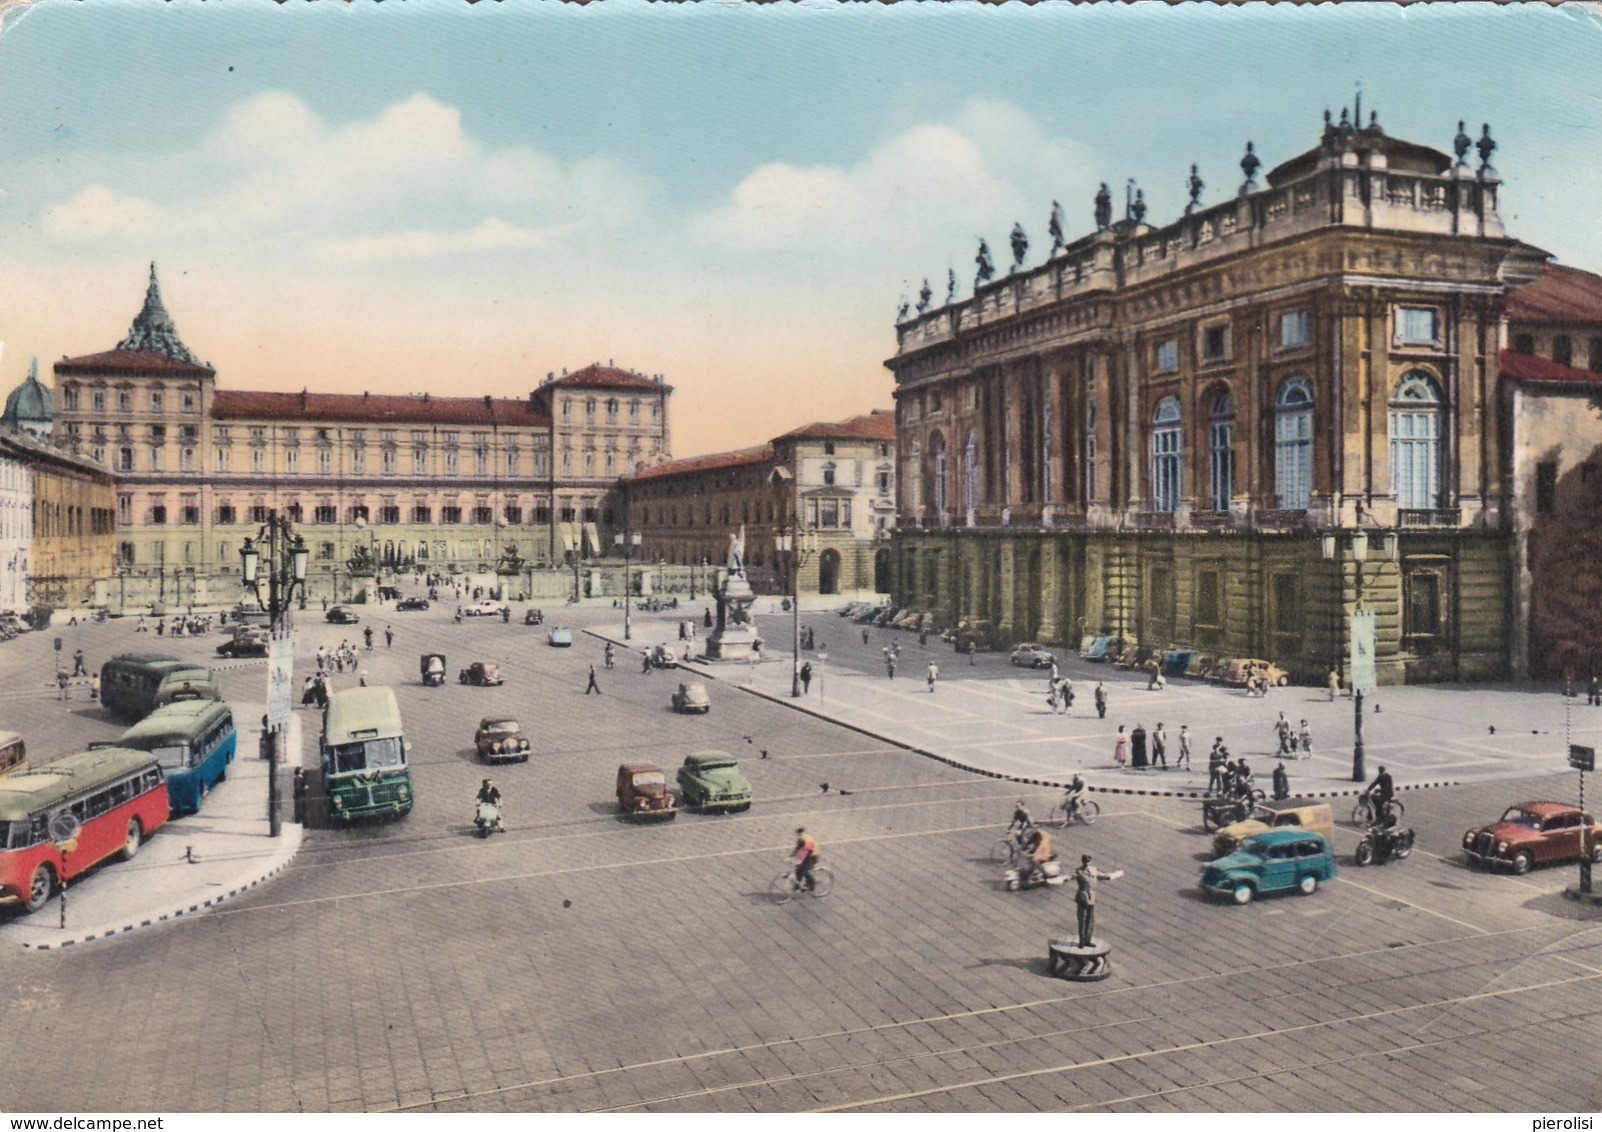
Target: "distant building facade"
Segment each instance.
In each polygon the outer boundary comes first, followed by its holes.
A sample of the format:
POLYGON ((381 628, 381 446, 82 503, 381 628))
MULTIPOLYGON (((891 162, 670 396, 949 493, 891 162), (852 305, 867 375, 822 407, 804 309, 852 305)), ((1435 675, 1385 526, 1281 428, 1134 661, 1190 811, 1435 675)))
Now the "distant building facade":
POLYGON ((230 604, 238 595, 239 549, 273 510, 290 518, 312 550, 308 594, 337 602, 361 594, 379 571, 504 573, 510 594, 536 588, 536 570, 603 553, 620 515, 613 495, 618 476, 632 467, 670 457, 669 386, 655 378, 600 364, 546 379, 525 399, 219 390, 215 370, 185 347, 163 303, 153 264, 145 301, 125 340, 104 353, 62 359, 54 366, 58 401, 54 433, 63 444, 107 465, 116 477, 116 600, 133 607, 156 603, 176 606, 230 604))
POLYGON ((881 410, 846 420, 808 424, 752 448, 666 462, 624 477, 623 488, 629 511, 628 529, 640 534, 639 556, 645 561, 703 569, 715 581, 717 569, 726 564, 730 535, 746 527, 745 560, 748 575, 759 592, 790 592, 792 558, 777 551, 775 535, 800 529, 815 538, 818 546, 799 566, 800 591, 805 594, 831 594, 861 590, 888 590, 891 569, 890 534, 895 520, 894 414, 881 410))
POLYGON ((1452 155, 1399 139, 1341 113, 1312 148, 1258 178, 1259 160, 1248 145, 1240 188, 1221 204, 1201 207, 1199 178, 1183 218, 1154 227, 1136 193, 1117 222, 1104 185, 1092 235, 1055 244, 1043 265, 999 274, 984 255, 973 299, 902 312, 894 358, 900 475, 895 597, 948 623, 975 620, 1005 639, 1073 644, 1101 632, 1148 649, 1189 648, 1206 655, 1267 657, 1309 682, 1346 663, 1349 615, 1358 606, 1376 613, 1379 682, 1503 678, 1516 670, 1509 425, 1499 374, 1508 293, 1539 278, 1546 255, 1504 234, 1489 131, 1476 141, 1459 130, 1452 155))

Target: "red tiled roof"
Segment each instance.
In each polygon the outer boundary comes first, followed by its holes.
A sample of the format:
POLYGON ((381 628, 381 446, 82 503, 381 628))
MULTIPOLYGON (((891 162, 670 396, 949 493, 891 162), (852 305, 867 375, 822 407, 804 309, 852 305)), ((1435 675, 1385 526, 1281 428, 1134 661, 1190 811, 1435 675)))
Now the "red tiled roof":
POLYGON ((547 383, 547 386, 647 390, 671 392, 672 386, 657 383, 654 379, 622 369, 594 364, 547 383))
POLYGON ((292 419, 383 423, 387 421, 430 424, 549 426, 550 417, 532 407, 527 400, 500 398, 455 398, 253 391, 217 390, 210 413, 214 419, 292 419))
POLYGON ((1510 291, 1505 300, 1506 315, 1512 321, 1542 323, 1602 322, 1602 276, 1575 268, 1549 263, 1542 267, 1542 277, 1539 281, 1510 291))
POLYGON ((684 475, 701 474, 757 465, 775 460, 775 452, 770 444, 756 447, 674 460, 647 468, 626 477, 627 481, 636 483, 684 475))
POLYGON ((1545 382, 1602 386, 1602 374, 1561 364, 1537 355, 1517 353, 1503 348, 1499 353, 1499 371, 1502 378, 1522 382, 1545 382))
POLYGON ((895 416, 893 410, 879 409, 864 415, 837 422, 815 422, 790 431, 775 438, 776 442, 793 439, 862 439, 891 441, 895 439, 895 416))
POLYGON ((109 351, 77 357, 63 357, 53 368, 59 374, 90 374, 110 371, 147 373, 209 375, 216 371, 204 366, 196 366, 155 351, 114 349, 109 351))

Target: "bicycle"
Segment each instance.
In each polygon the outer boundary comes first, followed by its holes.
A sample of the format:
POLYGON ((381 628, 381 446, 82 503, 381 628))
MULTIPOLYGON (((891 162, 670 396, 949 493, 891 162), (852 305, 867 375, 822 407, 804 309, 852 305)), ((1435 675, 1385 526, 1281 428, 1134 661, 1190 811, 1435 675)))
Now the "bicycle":
POLYGON ((996 863, 1006 864, 1012 861, 1014 857, 1024 853, 1023 843, 1028 832, 1026 828, 1012 831, 994 841, 991 848, 991 859, 996 863))
MULTIPOLYGON (((1357 826, 1366 827, 1379 824, 1378 813, 1369 797, 1365 795, 1360 797, 1352 813, 1352 823, 1357 826)), ((1392 824, 1399 823, 1405 812, 1405 804, 1394 798, 1389 801, 1387 809, 1395 816, 1392 824)))
POLYGON ((1082 797, 1076 802, 1059 801, 1049 813, 1047 820, 1062 829, 1076 820, 1086 825, 1093 825, 1100 812, 1099 804, 1093 800, 1082 797))
MULTIPOLYGON (((799 893, 806 891, 800 887, 793 866, 788 868, 770 883, 769 892, 776 904, 786 904, 799 893)), ((828 895, 832 889, 833 879, 832 871, 825 865, 815 865, 811 873, 813 884, 810 894, 818 898, 828 895)))

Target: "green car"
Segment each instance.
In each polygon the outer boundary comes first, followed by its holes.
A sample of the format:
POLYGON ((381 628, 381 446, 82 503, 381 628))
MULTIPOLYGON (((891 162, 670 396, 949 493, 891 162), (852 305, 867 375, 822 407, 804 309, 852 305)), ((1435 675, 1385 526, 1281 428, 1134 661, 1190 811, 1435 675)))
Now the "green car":
POLYGON ((750 807, 752 796, 750 785, 739 771, 737 761, 726 753, 718 751, 701 751, 689 755, 677 772, 677 782, 683 804, 705 810, 744 811, 750 807))
POLYGON ((1203 867, 1199 886, 1208 894, 1231 897, 1236 904, 1248 904, 1258 894, 1294 890, 1310 896, 1323 883, 1335 878, 1337 869, 1334 852, 1327 841, 1318 833, 1294 827, 1284 827, 1270 830, 1247 838, 1236 851, 1215 860, 1203 867))

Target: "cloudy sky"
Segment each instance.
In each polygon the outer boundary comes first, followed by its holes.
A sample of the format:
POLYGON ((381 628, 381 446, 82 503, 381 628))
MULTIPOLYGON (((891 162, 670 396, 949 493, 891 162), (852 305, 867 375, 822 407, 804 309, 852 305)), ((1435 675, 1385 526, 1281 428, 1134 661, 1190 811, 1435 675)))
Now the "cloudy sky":
POLYGON ((798 424, 890 405, 894 309, 928 277, 938 294, 951 267, 969 294, 978 235, 1002 252, 1014 220, 1028 230, 1039 262, 1052 200, 1062 201, 1071 237, 1089 229, 1096 185, 1139 183, 1159 224, 1179 215, 1192 161, 1207 184, 1204 204, 1234 193, 1247 138, 1269 167, 1316 143, 1324 109, 1350 104, 1357 89, 1389 132, 1449 151, 1459 118, 1492 124, 1509 231, 1576 265, 1602 270, 1602 21, 1581 8, 1353 5, 1312 9, 930 5, 766 6, 420 0, 279 5, 268 0, 40 0, 6 12, 0 54, 0 378, 9 389, 29 365, 113 347, 138 309, 151 259, 183 337, 229 387, 524 395, 548 372, 609 360, 673 383, 676 455, 753 444, 798 424))

